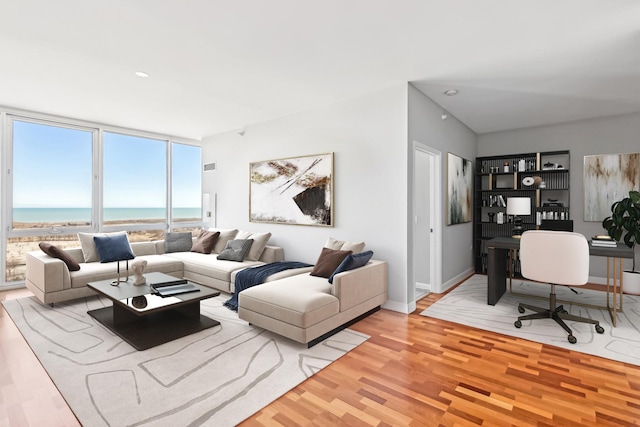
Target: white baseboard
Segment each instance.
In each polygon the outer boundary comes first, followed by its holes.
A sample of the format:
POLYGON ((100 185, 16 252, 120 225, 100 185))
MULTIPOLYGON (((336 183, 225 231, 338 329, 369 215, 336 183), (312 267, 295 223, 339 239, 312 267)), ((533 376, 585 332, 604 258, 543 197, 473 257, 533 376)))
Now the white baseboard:
POLYGON ((386 309, 406 314, 412 313, 411 312, 415 311, 415 302, 409 303, 409 304, 396 301, 388 300, 380 307, 386 309))
POLYGON ((431 291, 431 286, 432 285, 419 282, 416 282, 416 288, 423 289, 427 291, 431 291))
POLYGON ((470 268, 468 269, 449 280, 445 282, 443 282, 441 292, 437 292, 439 293, 443 293, 445 292, 458 283, 462 281, 470 276, 474 274, 475 271, 474 268, 470 268))

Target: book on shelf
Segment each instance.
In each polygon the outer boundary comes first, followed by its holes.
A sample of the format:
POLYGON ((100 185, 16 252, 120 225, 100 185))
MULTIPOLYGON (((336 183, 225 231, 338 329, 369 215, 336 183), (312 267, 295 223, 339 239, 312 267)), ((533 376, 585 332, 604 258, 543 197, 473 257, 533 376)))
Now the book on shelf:
POLYGON ((614 241, 609 241, 611 242, 605 241, 592 240, 591 242, 592 246, 597 247, 609 247, 613 248, 617 247, 617 243, 614 241))
POLYGON ((604 241, 615 242, 613 238, 611 236, 607 235, 597 235, 592 238, 593 241, 604 241))

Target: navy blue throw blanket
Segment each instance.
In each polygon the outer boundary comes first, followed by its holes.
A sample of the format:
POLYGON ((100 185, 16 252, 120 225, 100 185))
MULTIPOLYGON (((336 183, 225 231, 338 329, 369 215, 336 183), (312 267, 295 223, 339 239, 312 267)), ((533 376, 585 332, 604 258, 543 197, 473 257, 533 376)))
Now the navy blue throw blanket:
POLYGON ((312 265, 304 263, 291 261, 285 261, 281 262, 276 262, 242 270, 236 274, 235 283, 235 288, 233 296, 223 304, 228 308, 234 311, 238 311, 238 294, 244 290, 262 283, 270 276, 279 272, 291 269, 309 267, 312 265))

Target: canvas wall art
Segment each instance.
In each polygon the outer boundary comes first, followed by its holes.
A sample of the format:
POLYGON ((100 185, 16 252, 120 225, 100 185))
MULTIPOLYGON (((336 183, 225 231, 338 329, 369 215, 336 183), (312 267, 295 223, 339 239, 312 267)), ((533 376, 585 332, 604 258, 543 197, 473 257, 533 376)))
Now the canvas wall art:
POLYGON ((447 159, 448 190, 447 193, 447 225, 470 222, 472 217, 472 203, 473 173, 472 162, 449 152, 447 159))
POLYGON ((640 153, 628 153, 624 154, 609 154, 585 156, 583 173, 584 191, 584 221, 596 221, 600 222, 611 214, 611 207, 613 203, 627 196, 630 190, 638 190, 640 186, 640 153))
POLYGON ((255 222, 323 226, 333 226, 333 153, 322 154, 256 162, 250 164, 250 221, 255 222))

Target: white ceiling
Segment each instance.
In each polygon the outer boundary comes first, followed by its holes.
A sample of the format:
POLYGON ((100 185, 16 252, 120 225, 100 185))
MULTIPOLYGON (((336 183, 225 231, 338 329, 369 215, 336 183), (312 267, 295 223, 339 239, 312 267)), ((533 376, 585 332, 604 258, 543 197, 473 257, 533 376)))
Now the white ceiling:
POLYGON ((196 139, 236 129, 399 84, 410 82, 474 131, 480 133, 640 111, 640 0, 165 0, 0 0, 0 105, 196 139), (444 97, 443 91, 454 87, 460 91, 456 97, 444 97), (152 75, 145 80, 134 75, 139 69, 152 75))

